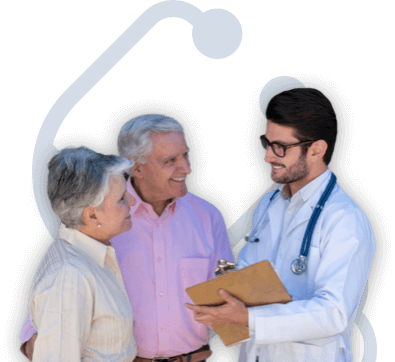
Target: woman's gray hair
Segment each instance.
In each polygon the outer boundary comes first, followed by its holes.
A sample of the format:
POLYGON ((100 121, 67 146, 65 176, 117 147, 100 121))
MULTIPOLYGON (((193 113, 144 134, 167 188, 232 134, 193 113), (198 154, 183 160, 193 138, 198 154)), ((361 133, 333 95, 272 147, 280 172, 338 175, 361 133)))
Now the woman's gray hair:
POLYGON ((99 207, 103 202, 110 189, 110 177, 123 174, 127 177, 134 162, 118 156, 112 155, 104 155, 84 147, 67 148, 54 155, 48 164, 49 175, 47 192, 53 209, 60 219, 67 227, 76 229, 79 226, 83 225, 82 218, 82 212, 85 207, 99 207))
POLYGON ((149 135, 153 132, 159 133, 178 132, 184 136, 184 132, 183 128, 179 122, 172 118, 167 116, 156 114, 148 114, 135 117, 124 124, 118 136, 118 151, 121 156, 143 164, 146 162, 146 158, 152 151, 152 141, 149 135))

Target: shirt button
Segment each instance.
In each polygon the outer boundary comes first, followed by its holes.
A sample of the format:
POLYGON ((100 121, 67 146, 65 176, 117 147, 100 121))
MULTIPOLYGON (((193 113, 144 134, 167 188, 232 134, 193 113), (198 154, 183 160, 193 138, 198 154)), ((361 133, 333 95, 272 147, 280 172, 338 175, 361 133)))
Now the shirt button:
POLYGON ((161 292, 158 294, 161 296, 163 296, 163 293, 161 292))

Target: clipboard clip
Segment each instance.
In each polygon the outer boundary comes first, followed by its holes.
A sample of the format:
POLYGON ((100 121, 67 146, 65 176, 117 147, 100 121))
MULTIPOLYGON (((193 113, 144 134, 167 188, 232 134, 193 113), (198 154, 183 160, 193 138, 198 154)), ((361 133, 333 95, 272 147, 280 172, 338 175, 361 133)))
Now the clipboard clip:
POLYGON ((236 263, 229 262, 225 259, 219 259, 217 268, 215 270, 215 277, 226 274, 227 272, 234 271, 236 267, 235 264, 236 263))

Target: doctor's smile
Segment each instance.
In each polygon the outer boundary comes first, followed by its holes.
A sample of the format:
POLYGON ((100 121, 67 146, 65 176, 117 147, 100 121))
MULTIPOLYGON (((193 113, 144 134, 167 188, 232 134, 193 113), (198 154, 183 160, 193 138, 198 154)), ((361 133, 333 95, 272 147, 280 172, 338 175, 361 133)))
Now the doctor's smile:
POLYGON ((273 164, 271 164, 272 168, 272 172, 276 172, 276 171, 285 167, 284 165, 279 165, 271 163, 273 164))

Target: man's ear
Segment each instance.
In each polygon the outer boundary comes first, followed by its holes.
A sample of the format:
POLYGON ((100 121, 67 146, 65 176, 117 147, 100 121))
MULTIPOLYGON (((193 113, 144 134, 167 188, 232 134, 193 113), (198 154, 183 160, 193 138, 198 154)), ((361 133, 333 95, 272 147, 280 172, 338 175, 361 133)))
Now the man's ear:
POLYGON ((130 169, 134 177, 139 178, 139 179, 143 177, 143 168, 141 163, 137 162, 135 162, 134 166, 130 167, 132 168, 130 169))
POLYGON ((318 140, 313 143, 311 147, 311 154, 314 158, 318 160, 323 158, 327 150, 328 146, 325 140, 318 140))

